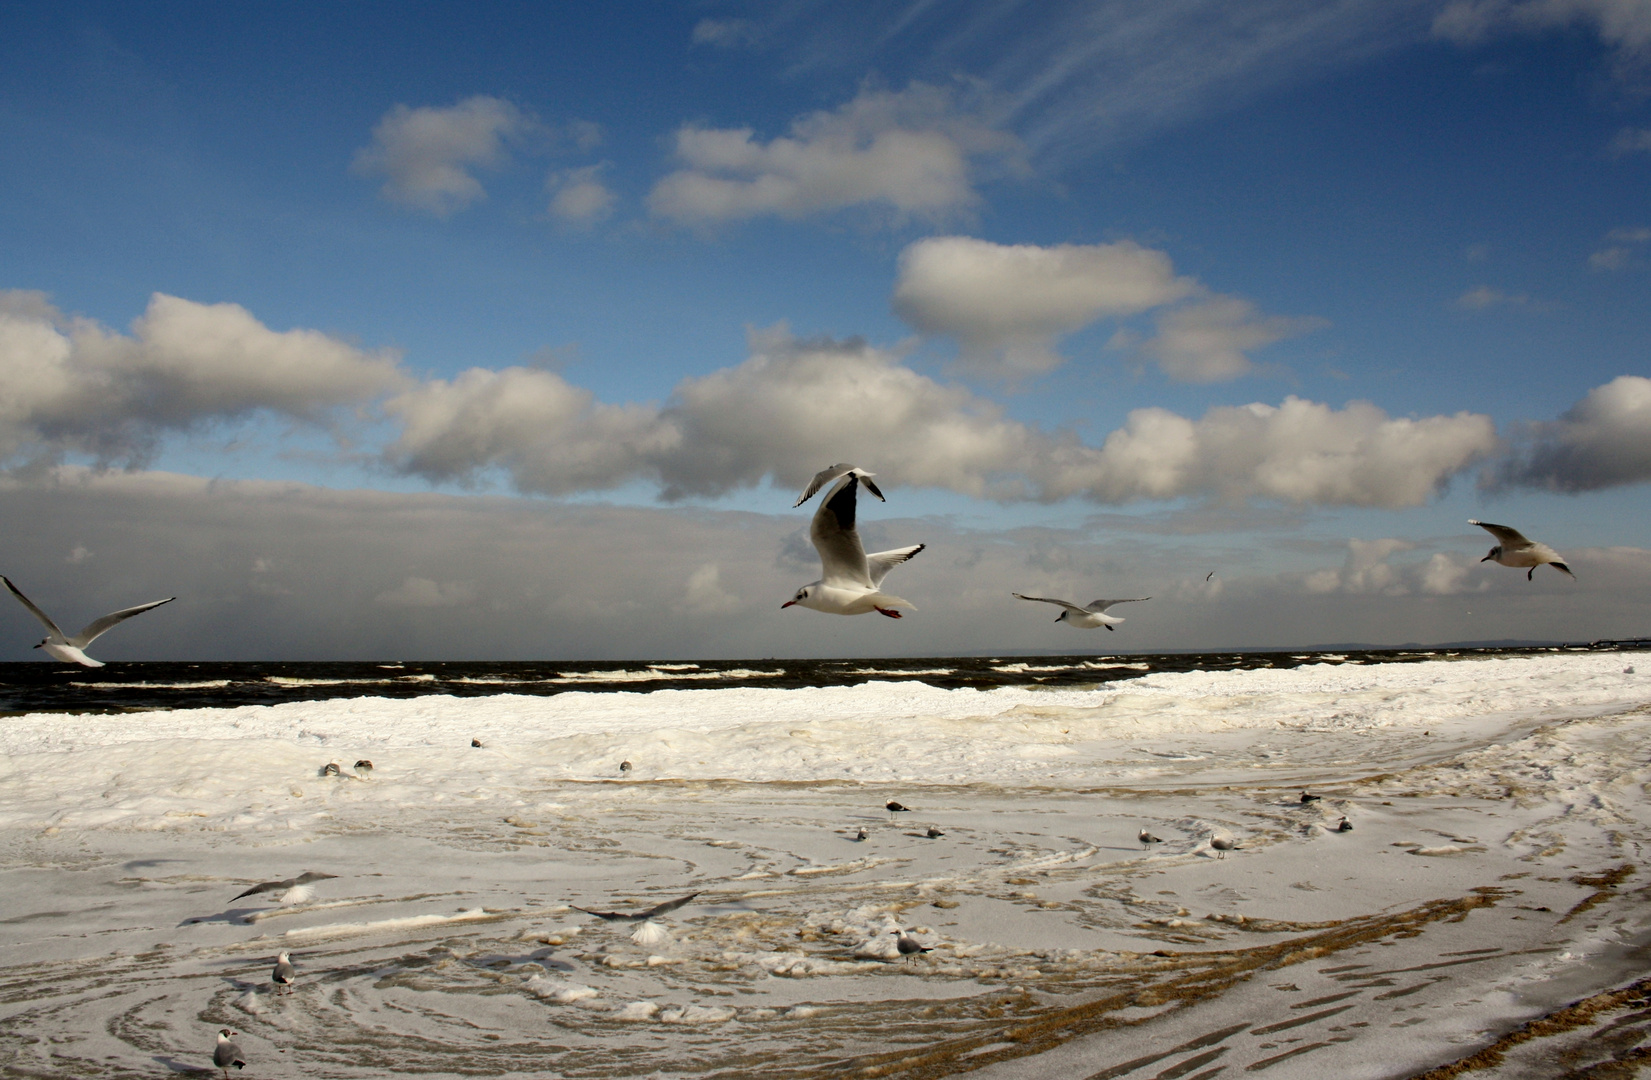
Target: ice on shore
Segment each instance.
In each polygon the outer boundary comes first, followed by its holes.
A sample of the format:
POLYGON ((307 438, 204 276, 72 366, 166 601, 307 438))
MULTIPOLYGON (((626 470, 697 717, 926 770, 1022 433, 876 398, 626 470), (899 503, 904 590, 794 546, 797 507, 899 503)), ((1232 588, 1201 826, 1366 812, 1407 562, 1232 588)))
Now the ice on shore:
POLYGON ((723 689, 345 700, 110 716, 39 714, 0 719, 0 1071, 81 1078, 201 1067, 215 1027, 233 1026, 256 1075, 639 1075, 872 1068, 898 1077, 905 1056, 1014 1077, 1087 1075, 1142 1060, 1118 1077, 1151 1076, 1202 1055, 1272 1075, 1401 1076, 1466 1053, 1519 1021, 1622 979, 1650 935, 1638 852, 1651 841, 1650 688, 1617 654, 1568 654, 1156 675, 1092 690, 941 690, 909 682, 807 690, 723 689), (250 883, 310 869, 339 874, 292 906, 262 896, 230 901, 250 883), (697 890, 696 901, 649 924, 603 923, 571 907, 635 910, 697 890), (269 995, 269 963, 290 948, 302 974, 293 994, 269 995), (332 759, 374 761, 372 780, 316 774, 332 759), (895 928, 915 934, 934 952, 900 958, 895 928), (1240 840, 1224 860, 1204 857, 1216 831, 1240 840), (888 822, 884 802, 913 805, 912 823, 888 822), (1135 839, 1143 825, 1165 841, 1146 852, 1135 839))

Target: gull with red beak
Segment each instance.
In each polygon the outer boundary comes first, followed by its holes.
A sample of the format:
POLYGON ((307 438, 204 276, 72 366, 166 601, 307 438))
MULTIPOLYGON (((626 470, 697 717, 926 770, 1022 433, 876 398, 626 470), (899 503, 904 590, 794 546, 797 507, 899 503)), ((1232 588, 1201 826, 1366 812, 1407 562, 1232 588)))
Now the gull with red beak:
POLYGON ((876 499, 887 501, 870 478, 875 474, 845 463, 834 465, 817 474, 794 506, 799 506, 827 484, 836 481, 812 519, 810 537, 822 560, 822 578, 803 587, 781 609, 796 605, 827 613, 853 615, 875 611, 894 619, 902 618, 899 608, 916 609, 907 600, 881 592, 882 582, 892 568, 910 559, 926 548, 924 544, 866 555, 856 527, 857 490, 862 484, 876 499))

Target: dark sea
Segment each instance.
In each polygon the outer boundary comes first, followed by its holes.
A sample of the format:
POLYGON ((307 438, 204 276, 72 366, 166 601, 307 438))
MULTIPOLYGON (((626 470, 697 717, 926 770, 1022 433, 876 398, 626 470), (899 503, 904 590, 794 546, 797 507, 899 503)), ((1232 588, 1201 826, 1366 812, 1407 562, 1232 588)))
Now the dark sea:
MULTIPOLYGON (((566 692, 639 692, 667 689, 712 689, 741 686, 786 689, 851 685, 874 681, 920 681, 939 688, 1029 686, 1073 689, 1138 678, 1156 672, 1297 667, 1315 663, 1392 664, 1437 659, 1587 649, 1591 646, 1546 646, 1526 648, 1346 649, 1340 650, 1048 656, 615 662, 611 661, 541 662, 414 661, 398 662, 114 662, 92 669, 42 662, 0 663, 0 715, 50 711, 88 713, 258 705, 358 697, 410 698, 427 695, 480 696, 503 694, 550 695, 566 692)), ((1619 643, 1600 642, 1591 648, 1614 647, 1619 643)))

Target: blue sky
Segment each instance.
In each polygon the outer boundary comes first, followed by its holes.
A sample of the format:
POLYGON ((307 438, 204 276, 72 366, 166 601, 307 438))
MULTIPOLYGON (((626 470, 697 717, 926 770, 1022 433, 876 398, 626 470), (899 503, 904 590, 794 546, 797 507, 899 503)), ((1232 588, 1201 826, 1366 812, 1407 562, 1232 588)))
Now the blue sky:
MULTIPOLYGON (((1651 1, 1475 0, 1132 4, 1095 3, 726 4, 331 6, 11 4, 0 26, 0 362, 13 400, 0 411, 0 464, 15 530, 4 573, 88 617, 149 587, 228 614, 285 596, 257 627, 209 632, 180 602, 108 655, 649 655, 965 651, 1095 647, 995 599, 1016 591, 1168 596, 1105 647, 1150 648, 1637 634, 1650 580, 1643 485, 1651 478, 1651 1), (992 555, 949 565, 940 545, 902 573, 923 616, 891 629, 776 608, 808 575, 792 491, 830 460, 854 460, 888 481, 891 542, 931 534, 992 555), (1540 585, 1477 560, 1488 544, 1466 517, 1508 522, 1567 551, 1581 579, 1540 585), (525 514, 596 546, 538 559, 488 547, 495 517, 525 514), (441 548, 361 546, 399 513, 435 513, 459 531, 441 548), (273 485, 327 519, 300 537, 277 515, 254 526, 234 498, 265 500, 273 485), (617 512, 654 545, 619 567, 583 527, 617 512), (306 562, 358 567, 349 589, 315 590, 306 562), (181 557, 180 529, 234 558, 181 557), (355 631, 340 642, 318 632, 347 608, 355 631), (426 626, 475 620, 455 641, 426 626), (338 493, 379 491, 346 513, 338 493), (1224 588, 1195 586, 1219 561, 1224 588)), ((19 609, 0 625, 24 657, 33 629, 19 609)))

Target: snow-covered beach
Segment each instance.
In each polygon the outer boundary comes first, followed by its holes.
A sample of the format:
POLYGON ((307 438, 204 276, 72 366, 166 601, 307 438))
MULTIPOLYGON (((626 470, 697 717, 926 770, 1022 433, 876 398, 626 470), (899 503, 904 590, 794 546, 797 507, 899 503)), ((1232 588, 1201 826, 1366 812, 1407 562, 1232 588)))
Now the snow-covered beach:
MULTIPOLYGON (((1636 653, 1562 653, 1151 675, 1094 689, 940 689, 909 681, 807 689, 733 688, 396 699, 375 697, 111 715, 38 713, 1 719, 0 1068, 12 1075, 83 1077, 206 1072, 216 1029, 234 1028, 252 1076, 496 1075, 643 1076, 853 1073, 870 1076, 1134 1077, 1238 1074, 1405 1077, 1470 1054, 1531 1017, 1642 976, 1651 929, 1642 846, 1650 840, 1651 670, 1636 653), (230 900, 252 884, 309 870, 337 875, 284 904, 274 892, 230 900), (651 924, 604 922, 573 908, 635 910, 691 893, 695 901, 651 924), (299 968, 294 993, 275 993, 269 970, 284 948, 299 968), (902 959, 892 929, 906 929, 933 952, 902 959), (1239 848, 1219 859, 1207 839, 1226 830, 1239 848), (1148 851, 1135 838, 1143 826, 1165 840, 1148 851)), ((1506 1075, 1556 1049, 1550 1038, 1509 1052, 1506 1075)))

